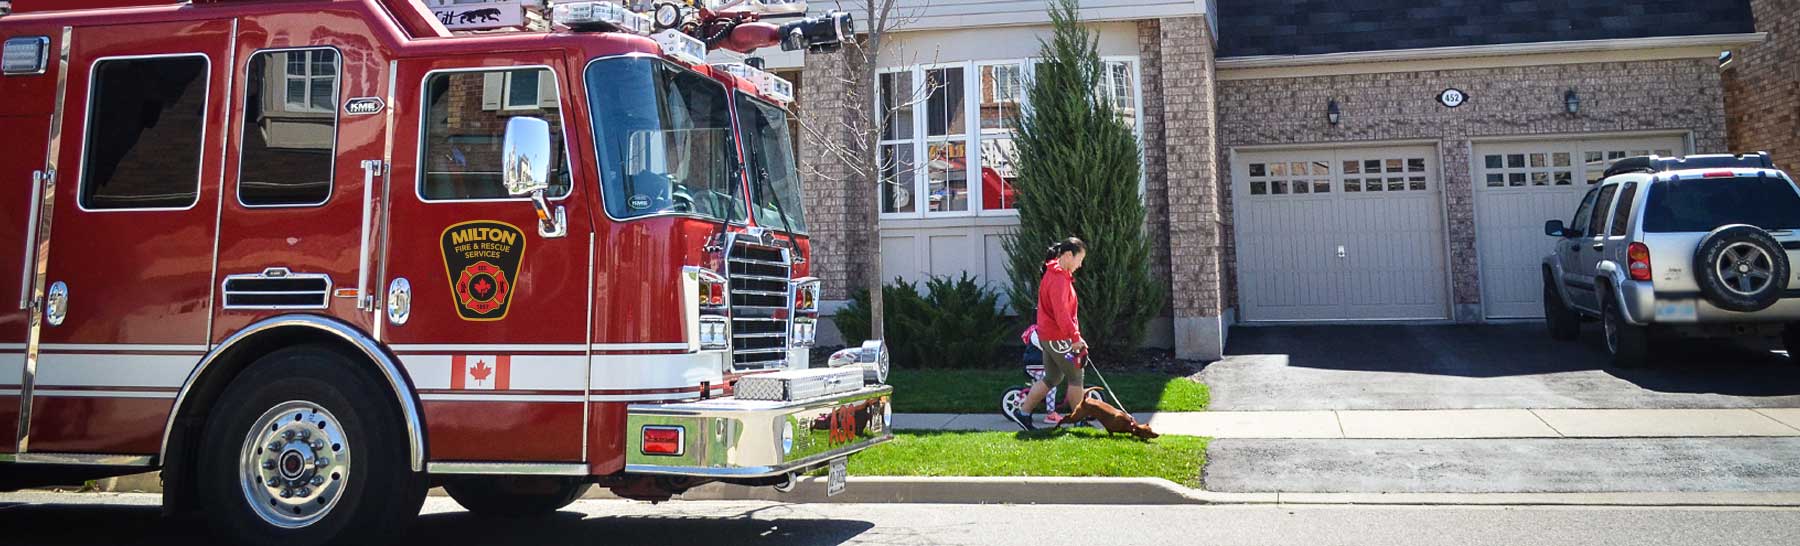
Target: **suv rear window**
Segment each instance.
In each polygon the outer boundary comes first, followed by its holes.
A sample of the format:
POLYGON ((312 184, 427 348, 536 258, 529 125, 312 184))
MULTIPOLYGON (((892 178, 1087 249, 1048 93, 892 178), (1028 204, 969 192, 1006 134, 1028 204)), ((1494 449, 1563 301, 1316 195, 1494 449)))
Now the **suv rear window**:
POLYGON ((1650 190, 1644 212, 1644 231, 1649 232, 1708 232, 1720 226, 1734 224, 1747 224, 1770 230, 1800 228, 1800 196, 1789 182, 1776 177, 1738 177, 1729 179, 1723 178, 1658 181, 1650 190))

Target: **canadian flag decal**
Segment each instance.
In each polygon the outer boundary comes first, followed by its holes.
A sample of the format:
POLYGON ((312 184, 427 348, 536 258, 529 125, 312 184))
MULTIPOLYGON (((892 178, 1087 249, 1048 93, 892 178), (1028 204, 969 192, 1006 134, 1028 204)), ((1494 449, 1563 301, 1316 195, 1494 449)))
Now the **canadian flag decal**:
POLYGON ((454 357, 450 388, 457 390, 509 390, 510 370, 510 357, 506 355, 458 355, 454 357))

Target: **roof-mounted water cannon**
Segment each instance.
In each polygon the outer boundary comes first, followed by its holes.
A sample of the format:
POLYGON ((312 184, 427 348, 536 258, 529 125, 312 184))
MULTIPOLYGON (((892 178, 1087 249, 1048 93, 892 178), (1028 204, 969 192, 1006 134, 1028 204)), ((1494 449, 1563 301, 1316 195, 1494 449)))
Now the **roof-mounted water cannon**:
POLYGON ((843 11, 835 10, 817 16, 784 24, 780 28, 782 50, 787 51, 803 50, 813 53, 829 53, 839 51, 846 40, 854 38, 854 23, 850 14, 843 11))

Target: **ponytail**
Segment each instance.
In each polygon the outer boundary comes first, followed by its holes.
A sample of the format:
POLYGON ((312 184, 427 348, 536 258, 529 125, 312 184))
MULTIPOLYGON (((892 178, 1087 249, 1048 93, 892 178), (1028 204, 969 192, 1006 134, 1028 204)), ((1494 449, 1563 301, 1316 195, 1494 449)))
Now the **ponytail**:
POLYGON ((1048 247, 1045 262, 1047 262, 1058 259, 1063 253, 1074 253, 1079 254, 1086 251, 1086 246, 1084 242, 1078 238, 1070 237, 1069 238, 1056 242, 1048 247))

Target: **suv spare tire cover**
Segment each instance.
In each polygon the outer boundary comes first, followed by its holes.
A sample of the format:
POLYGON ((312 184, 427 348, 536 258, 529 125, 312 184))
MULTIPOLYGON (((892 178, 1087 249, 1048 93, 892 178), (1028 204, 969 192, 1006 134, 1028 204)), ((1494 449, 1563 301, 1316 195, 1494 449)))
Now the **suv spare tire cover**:
POLYGON ((1694 275, 1703 297, 1719 308, 1739 312, 1753 312, 1769 307, 1779 300, 1786 290, 1790 273, 1787 255, 1781 244, 1765 231, 1754 226, 1738 224, 1718 227, 1703 238, 1696 249, 1693 266, 1694 275), (1768 279, 1757 278, 1756 272, 1767 273, 1768 279))

